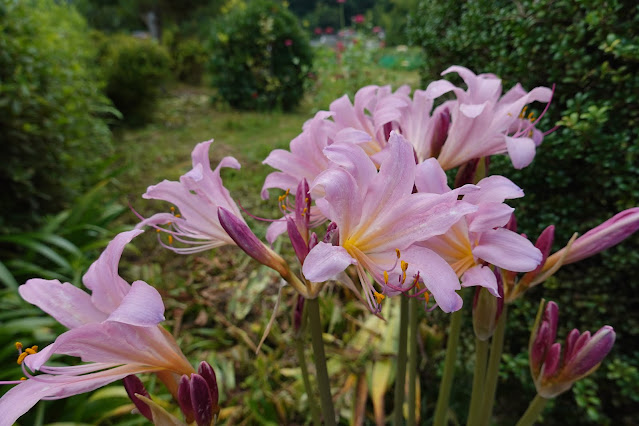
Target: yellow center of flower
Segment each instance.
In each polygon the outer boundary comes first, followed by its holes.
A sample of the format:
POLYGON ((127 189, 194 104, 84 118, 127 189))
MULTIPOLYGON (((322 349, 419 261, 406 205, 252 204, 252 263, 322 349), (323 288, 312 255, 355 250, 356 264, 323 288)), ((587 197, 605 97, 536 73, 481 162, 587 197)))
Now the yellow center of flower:
POLYGON ((382 294, 375 291, 373 293, 376 300, 377 304, 381 304, 381 303, 385 298, 386 296, 382 294))

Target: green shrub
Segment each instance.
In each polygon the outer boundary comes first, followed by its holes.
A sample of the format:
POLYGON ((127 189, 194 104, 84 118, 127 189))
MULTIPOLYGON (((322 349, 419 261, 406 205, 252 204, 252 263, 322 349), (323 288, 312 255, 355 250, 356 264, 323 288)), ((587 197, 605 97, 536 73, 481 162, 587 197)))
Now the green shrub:
POLYGON ((171 60, 167 50, 154 41, 120 34, 112 36, 103 36, 100 62, 107 82, 106 93, 118 110, 122 113, 127 124, 138 125, 147 122, 151 117, 159 95, 164 84, 170 76, 171 60))
MULTIPOLYGON (((636 1, 523 0, 519 2, 483 0, 470 2, 459 1, 422 0, 410 28, 411 37, 424 51, 425 67, 422 75, 424 82, 438 78, 438 74, 452 64, 463 65, 478 73, 491 72, 500 76, 506 89, 519 81, 528 90, 539 85, 557 84, 555 95, 542 127, 547 129, 560 122, 562 127, 544 140, 532 165, 521 171, 513 171, 507 159, 496 158, 490 172, 506 174, 525 190, 527 196, 516 203, 520 231, 535 237, 548 224, 557 224, 556 248, 564 245, 574 230, 583 233, 619 211, 636 205, 639 198, 639 99, 639 6, 636 1)), ((621 246, 586 261, 563 268, 554 280, 531 295, 556 300, 568 327, 598 326, 606 323, 615 327, 618 339, 613 354, 638 360, 639 322, 630 305, 639 290, 639 282, 635 278, 639 263, 639 237, 635 235, 621 246)), ((631 414, 637 402, 623 396, 626 384, 618 379, 616 384, 598 380, 603 412, 616 423, 633 422, 631 414)), ((578 407, 566 408, 568 398, 558 398, 554 412, 580 411, 578 407)), ((588 417, 592 422, 601 423, 610 420, 583 414, 572 419, 578 423, 588 417)), ((575 391, 579 406, 585 407, 579 393, 575 391)), ((562 416, 561 423, 568 424, 572 420, 562 416)), ((521 350, 520 346, 513 345, 512 350, 521 350)), ((525 338, 519 344, 525 346, 525 338)))
POLYGON ((200 39, 193 37, 188 38, 173 40, 169 45, 173 66, 173 72, 175 77, 180 81, 191 84, 200 85, 206 66, 210 59, 210 53, 200 39))
POLYGON ((101 92, 101 84, 93 66, 95 53, 87 37, 87 27, 83 19, 71 6, 51 0, 38 0, 24 1, 0 0, 0 122, 3 165, 0 169, 0 203, 3 207, 0 213, 0 229, 15 227, 24 228, 37 222, 43 214, 57 211, 91 183, 93 165, 110 150, 111 136, 108 127, 97 115, 109 110, 110 104, 101 92))
POLYGON ((312 54, 308 41, 293 14, 280 5, 268 0, 251 1, 244 7, 237 7, 219 20, 215 26, 211 39, 213 85, 217 88, 219 96, 236 109, 267 109, 278 108, 289 110, 297 105, 303 96, 304 84, 311 66, 312 54))

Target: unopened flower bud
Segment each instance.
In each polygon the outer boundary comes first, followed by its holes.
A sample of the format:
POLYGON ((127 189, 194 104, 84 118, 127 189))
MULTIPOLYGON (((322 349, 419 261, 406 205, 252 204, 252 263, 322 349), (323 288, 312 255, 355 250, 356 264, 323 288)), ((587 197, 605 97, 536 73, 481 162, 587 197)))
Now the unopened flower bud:
POLYGON ((188 423, 195 421, 198 426, 211 426, 220 410, 218 403, 219 395, 215 373, 212 367, 207 363, 203 361, 199 365, 197 374, 191 374, 190 378, 185 375, 181 378, 178 389, 178 401, 181 409, 188 423))
POLYGON ((558 318, 558 306, 553 302, 549 302, 541 315, 544 304, 542 300, 529 345, 529 357, 530 369, 539 395, 545 399, 553 398, 569 389, 574 382, 592 373, 610 351, 615 339, 614 330, 609 326, 604 326, 593 336, 587 331, 581 335, 578 330, 571 331, 567 337, 562 360, 561 343, 555 343, 558 318))
POLYGON ((223 228, 236 244, 250 256, 259 262, 275 270, 281 274, 288 274, 286 262, 276 253, 259 240, 245 223, 228 210, 222 207, 218 207, 218 217, 223 228))
POLYGON ((541 251, 542 255, 542 260, 536 269, 525 274, 520 281, 520 285, 529 285, 535 277, 537 277, 542 271, 550 253, 554 239, 555 228, 553 224, 545 228, 542 232, 535 243, 535 247, 541 251))
POLYGON ((134 404, 138 411, 145 417, 151 421, 153 421, 152 412, 148 405, 143 402, 134 395, 141 395, 145 397, 150 398, 150 396, 141 380, 135 375, 129 375, 124 378, 123 381, 126 392, 130 399, 134 404))
POLYGON ((473 303, 473 327, 476 337, 482 341, 487 341, 494 333, 498 321, 503 310, 504 301, 503 292, 503 284, 501 278, 501 274, 497 268, 494 272, 497 280, 499 297, 495 297, 485 288, 477 286, 473 303))

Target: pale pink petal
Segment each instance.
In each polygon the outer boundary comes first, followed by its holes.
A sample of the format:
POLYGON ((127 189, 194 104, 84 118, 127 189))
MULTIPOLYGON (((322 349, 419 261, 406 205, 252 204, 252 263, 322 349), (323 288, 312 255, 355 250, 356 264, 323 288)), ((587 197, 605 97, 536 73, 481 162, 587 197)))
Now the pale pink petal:
POLYGON ((516 138, 505 136, 507 150, 510 158, 515 169, 521 169, 527 166, 531 163, 535 156, 536 144, 532 139, 523 137, 516 138))
POLYGON ((318 199, 316 202, 321 211, 325 215, 331 220, 337 223, 341 233, 349 234, 351 229, 359 223, 361 215, 361 199, 364 194, 361 193, 354 178, 347 172, 342 169, 337 168, 330 169, 320 174, 313 184, 313 187, 320 186, 324 187, 326 203, 320 203, 318 199))
POLYGON ((488 266, 477 265, 467 270, 462 276, 461 281, 462 287, 479 286, 486 288, 494 297, 499 297, 497 280, 494 273, 488 266))
POLYGON ((451 312, 459 310, 462 306, 463 302, 462 298, 455 292, 461 288, 458 278, 448 263, 433 251, 424 247, 413 246, 401 253, 402 260, 408 262, 410 275, 412 276, 414 272, 419 271, 420 276, 429 292, 434 296, 435 300, 441 309, 445 312, 451 312))
POLYGON ((447 178, 445 173, 435 158, 429 158, 418 165, 416 171, 415 184, 419 192, 426 193, 431 193, 442 194, 451 190, 447 184, 447 178))
POLYGON ((123 299, 119 307, 109 315, 108 320, 134 325, 146 327, 155 326, 164 320, 164 305, 161 297, 157 290, 141 280, 133 282, 130 290, 123 299))
POLYGON ((287 229, 287 224, 286 220, 282 219, 283 220, 277 220, 271 223, 267 229, 266 236, 266 240, 272 245, 279 236, 284 233, 287 229))
POLYGON ((505 226, 510 220, 515 209, 503 203, 493 202, 488 202, 486 203, 480 203, 478 211, 469 215, 467 219, 470 232, 481 232, 505 226))
POLYGON ((365 191, 372 180, 377 174, 377 169, 366 153, 357 145, 341 143, 335 143, 324 149, 324 153, 330 161, 344 168, 356 181, 360 191, 365 191))
POLYGON ((118 234, 108 245, 97 261, 92 264, 83 278, 83 282, 87 288, 92 290, 91 300, 96 307, 105 313, 109 314, 117 308, 130 289, 130 285, 118 275, 118 264, 125 246, 135 237, 143 232, 142 230, 134 230, 118 234))
POLYGON ((303 273, 306 279, 315 282, 323 282, 335 278, 338 274, 346 269, 350 265, 356 263, 355 258, 354 260, 342 246, 334 246, 320 241, 308 254, 304 262, 303 269, 303 273))
POLYGON ((369 142, 372 140, 371 135, 361 130, 349 127, 340 130, 336 134, 334 139, 333 144, 344 143, 348 143, 357 144, 369 142))
POLYGON ((461 104, 459 108, 464 115, 469 118, 474 118, 480 115, 484 110, 486 106, 486 102, 480 104, 461 104))
POLYGON ((524 196, 524 191, 508 179, 502 176, 494 175, 483 179, 477 183, 478 191, 474 191, 464 196, 463 200, 472 204, 487 203, 493 202, 496 203, 501 203, 505 200, 519 198, 524 196))
POLYGON ((50 315, 67 328, 74 328, 89 323, 101 322, 106 319, 107 315, 95 307, 91 301, 90 295, 69 283, 62 284, 57 280, 30 279, 23 285, 19 287, 19 292, 22 298, 28 302, 37 306, 45 312, 50 315))
POLYGON ((381 165, 379 172, 369 187, 369 191, 366 195, 362 209, 362 215, 365 217, 375 217, 379 211, 383 210, 386 206, 391 205, 400 197, 410 194, 414 186, 415 178, 415 159, 412 146, 398 133, 392 131, 389 141, 389 155, 381 165))
POLYGON ((478 244, 473 249, 474 256, 508 271, 524 272, 532 271, 538 266, 542 259, 542 253, 529 240, 518 234, 503 228, 493 230, 482 233, 478 244))
POLYGON ((0 398, 0 426, 11 426, 24 414, 43 398, 63 398, 91 391, 123 378, 129 375, 152 370, 144 366, 135 365, 133 366, 123 366, 108 370, 83 376, 64 375, 60 376, 40 375, 37 380, 29 379, 15 386, 0 398))
POLYGON ((295 188, 299 182, 297 178, 289 174, 281 172, 271 172, 266 178, 262 188, 261 195, 264 200, 269 199, 269 193, 268 189, 274 188, 278 188, 284 190, 295 188))

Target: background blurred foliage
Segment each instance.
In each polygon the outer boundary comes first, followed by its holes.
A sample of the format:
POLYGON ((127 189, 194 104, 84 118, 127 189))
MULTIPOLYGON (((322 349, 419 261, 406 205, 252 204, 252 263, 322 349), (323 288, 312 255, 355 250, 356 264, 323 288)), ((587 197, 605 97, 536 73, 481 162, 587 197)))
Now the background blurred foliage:
POLYGON ((122 113, 124 122, 131 125, 139 125, 150 121, 159 96, 171 74, 171 59, 168 50, 153 40, 140 38, 122 34, 108 35, 94 32, 94 38, 98 43, 100 52, 98 62, 106 82, 105 93, 111 100, 116 108, 122 113))
POLYGON ((209 70, 212 75, 212 84, 217 90, 220 97, 234 108, 266 110, 275 108, 287 111, 297 106, 302 99, 306 80, 312 64, 312 52, 306 35, 302 30, 296 17, 285 7, 273 1, 267 0, 256 0, 234 8, 215 22, 210 35, 209 46, 212 57, 209 70))
POLYGON ((1 0, 0 6, 0 120, 3 166, 0 170, 0 203, 3 207, 0 217, 0 229, 25 228, 36 223, 42 215, 59 211, 66 204, 97 180, 94 171, 101 158, 111 152, 111 133, 101 116, 112 114, 113 109, 101 90, 104 85, 94 64, 95 50, 87 35, 88 29, 83 19, 73 8, 48 0, 1 0))
MULTIPOLYGON (((517 209, 519 230, 534 238, 548 225, 556 224, 556 248, 563 246, 574 231, 583 233, 623 209, 635 206, 639 198, 639 95, 639 4, 635 1, 614 0, 605 2, 584 0, 532 1, 460 1, 422 0, 410 23, 409 32, 413 41, 423 49, 425 63, 421 78, 424 83, 438 78, 439 73, 454 64, 461 64, 478 73, 490 72, 500 76, 506 89, 519 82, 528 90, 540 85, 557 84, 554 98, 540 128, 548 129, 558 123, 561 127, 544 140, 532 165, 521 171, 513 170, 507 157, 494 159, 490 173, 505 174, 526 191, 526 198, 511 203, 517 209)), ((618 371, 638 363, 639 318, 631 306, 637 303, 639 283, 635 278, 639 263, 639 238, 636 234, 629 241, 596 257, 562 269, 555 279, 529 295, 534 299, 542 296, 560 303, 561 322, 568 329, 598 327, 601 321, 614 326, 618 334, 613 356, 597 375, 598 390, 584 383, 574 388, 575 399, 583 415, 568 418, 561 416, 560 423, 581 422, 587 417, 592 423, 631 423, 636 411, 636 386, 620 380, 618 371), (614 382, 598 380, 606 376, 614 382)), ((568 398, 558 398, 554 413, 567 412, 568 398)), ((522 337, 510 344, 515 353, 527 344, 522 337)), ((547 413, 546 423, 552 425, 553 414, 547 413)), ((530 325, 521 324, 520 332, 530 325)))

